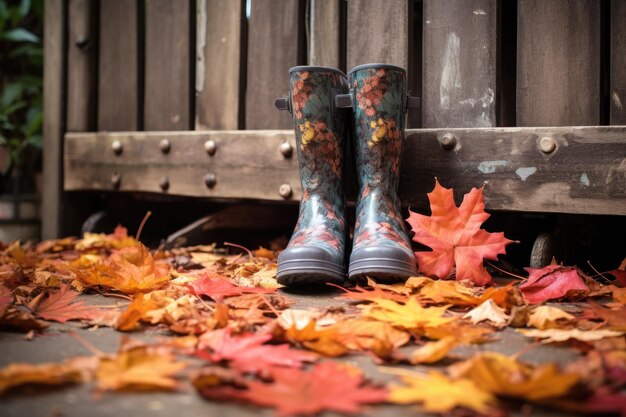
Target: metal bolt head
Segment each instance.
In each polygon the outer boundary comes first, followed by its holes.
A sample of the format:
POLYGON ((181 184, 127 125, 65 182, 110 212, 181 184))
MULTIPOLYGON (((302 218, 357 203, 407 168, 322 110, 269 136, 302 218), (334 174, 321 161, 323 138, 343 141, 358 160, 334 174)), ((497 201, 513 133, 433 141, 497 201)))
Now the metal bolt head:
POLYGON ((170 185, 170 183, 168 177, 162 177, 159 182, 159 186, 162 191, 166 191, 169 189, 170 185))
POLYGON ((169 140, 167 139, 163 139, 159 142, 159 146, 162 152, 162 153, 166 154, 170 152, 171 148, 171 144, 169 140))
POLYGON ((114 173, 111 175, 110 182, 114 189, 119 189, 121 184, 121 175, 118 173, 114 173))
POLYGON ((440 143, 444 150, 451 150, 455 148, 457 143, 458 139, 454 134, 450 133, 445 133, 441 139, 440 143))
POLYGON ((540 150, 544 153, 548 154, 553 152, 556 148, 556 143, 553 138, 549 137, 544 137, 542 138, 541 138, 538 145, 540 150))
POLYGON ((292 189, 290 185, 285 183, 280 186, 278 191, 280 196, 284 198, 284 199, 288 199, 291 197, 292 193, 292 189))
POLYGON ((111 147, 115 155, 119 155, 122 153, 123 149, 123 144, 118 140, 114 140, 111 145, 111 147))
POLYGON ((280 145, 280 151, 285 158, 289 158, 292 156, 293 152, 293 147, 289 142, 285 142, 280 145))
POLYGON ((209 173, 204 176, 204 182, 207 188, 213 188, 216 184, 216 175, 212 173, 209 173))
POLYGON ((204 144, 205 151, 206 151, 208 155, 212 156, 216 153, 217 147, 217 145, 214 140, 207 140, 204 144))

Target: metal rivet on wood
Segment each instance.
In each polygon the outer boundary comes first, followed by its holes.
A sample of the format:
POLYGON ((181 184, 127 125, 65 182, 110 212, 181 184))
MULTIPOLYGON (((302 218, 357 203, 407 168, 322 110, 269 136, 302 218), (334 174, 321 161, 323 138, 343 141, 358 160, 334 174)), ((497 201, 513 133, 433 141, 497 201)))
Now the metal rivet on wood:
POLYGON ((442 137, 440 141, 441 146, 446 150, 453 150, 456 146, 458 139, 455 135, 450 133, 445 133, 442 137))
POLYGON ((204 182, 207 188, 213 188, 216 184, 216 175, 212 173, 209 173, 204 176, 204 182))
POLYGON ((292 189, 290 185, 285 183, 280 186, 278 191, 280 196, 284 198, 284 199, 288 199, 291 197, 292 193, 292 189))
POLYGON ((169 189, 170 183, 168 177, 162 177, 159 182, 159 186, 162 191, 166 191, 169 189))
POLYGON ((215 154, 217 149, 217 144, 212 140, 207 140, 204 144, 205 152, 206 150, 207 154, 211 156, 215 154))
POLYGON ((113 151, 116 155, 120 155, 122 153, 123 149, 123 144, 118 140, 116 140, 112 142, 111 147, 113 151))
POLYGON ((556 143, 553 138, 549 137, 542 137, 540 140, 538 145, 540 150, 544 153, 548 154, 549 153, 553 152, 556 148, 556 143))
POLYGON ((293 153, 293 146, 288 142, 283 142, 280 146, 280 151, 285 158, 291 158, 291 157, 293 153))
POLYGON ((159 142, 159 146, 162 152, 162 153, 166 154, 170 152, 171 148, 171 144, 169 140, 167 139, 163 139, 159 142))
POLYGON ((119 189, 121 184, 121 174, 117 173, 113 173, 111 176, 110 181, 114 189, 119 189))

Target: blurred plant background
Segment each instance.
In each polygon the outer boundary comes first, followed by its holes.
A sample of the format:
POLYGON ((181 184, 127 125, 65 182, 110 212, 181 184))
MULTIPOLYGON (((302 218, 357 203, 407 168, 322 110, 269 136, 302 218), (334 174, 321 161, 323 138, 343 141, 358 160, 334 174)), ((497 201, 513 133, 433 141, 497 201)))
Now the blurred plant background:
POLYGON ((0 186, 0 194, 14 192, 16 187, 21 188, 21 192, 31 191, 35 184, 35 177, 41 170, 42 130, 43 120, 43 47, 42 43, 43 25, 43 0, 0 0, 0 148, 2 180, 0 186))

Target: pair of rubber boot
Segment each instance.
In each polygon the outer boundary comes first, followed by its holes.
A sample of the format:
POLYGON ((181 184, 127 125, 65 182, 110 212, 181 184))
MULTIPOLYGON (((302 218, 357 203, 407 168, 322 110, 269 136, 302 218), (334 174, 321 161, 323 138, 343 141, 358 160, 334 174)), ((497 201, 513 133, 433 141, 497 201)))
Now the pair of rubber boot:
POLYGON ((276 107, 281 110, 289 110, 293 116, 302 189, 299 218, 287 247, 278 257, 277 281, 286 286, 318 285, 329 283, 343 284, 346 278, 358 282, 368 277, 381 281, 397 281, 417 274, 416 262, 404 220, 401 214, 398 193, 401 154, 404 140, 404 121, 407 108, 415 105, 416 98, 407 96, 406 71, 400 67, 384 64, 366 64, 351 69, 346 76, 342 71, 333 68, 314 66, 300 66, 289 69, 291 94, 276 101, 276 107), (359 193, 351 252, 346 251, 347 227, 343 180, 344 148, 352 137, 359 193), (347 269, 345 259, 350 256, 347 269))

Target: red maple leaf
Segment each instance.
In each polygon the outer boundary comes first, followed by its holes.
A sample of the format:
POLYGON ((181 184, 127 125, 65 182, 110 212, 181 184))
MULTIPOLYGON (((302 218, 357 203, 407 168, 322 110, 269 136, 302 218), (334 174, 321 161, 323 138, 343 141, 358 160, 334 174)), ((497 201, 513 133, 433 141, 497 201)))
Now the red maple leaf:
POLYGON ((205 274, 203 277, 189 283, 187 286, 194 295, 205 295, 216 301, 220 301, 227 297, 238 296, 244 294, 256 293, 261 294, 276 292, 274 291, 276 290, 257 287, 240 287, 233 284, 226 278, 212 278, 205 274))
POLYGON ((53 293, 49 293, 47 298, 41 301, 34 310, 36 316, 46 320, 55 321, 63 323, 70 320, 85 319, 93 319, 103 314, 97 307, 85 305, 82 301, 75 301, 79 293, 71 290, 69 283, 60 284, 60 289, 53 293))
POLYGON ((552 264, 540 269, 536 268, 525 268, 529 273, 529 278, 518 287, 529 304, 537 304, 548 300, 562 298, 578 299, 590 292, 590 288, 586 284, 583 279, 582 272, 576 267, 568 267, 552 264))
POLYGON ((315 361, 318 357, 313 353, 291 349, 288 344, 275 345, 265 344, 272 338, 272 334, 248 334, 233 336, 229 327, 204 335, 200 342, 200 346, 209 348, 209 350, 201 350, 196 353, 197 356, 211 362, 229 361, 230 367, 243 373, 258 373, 266 375, 273 373, 273 368, 279 366, 293 368, 300 368, 307 362, 315 361))
POLYGON ((617 269, 606 272, 609 274, 613 275, 616 279, 616 280, 622 287, 626 287, 626 258, 625 258, 617 269))
POLYGON ((322 411, 331 411, 356 414, 361 411, 361 407, 365 404, 381 403, 387 399, 388 393, 386 389, 368 385, 359 369, 348 365, 332 362, 326 362, 315 365, 310 371, 292 369, 276 369, 273 375, 273 383, 267 383, 254 380, 247 382, 247 389, 243 390, 228 386, 223 386, 215 388, 201 388, 200 393, 207 398, 217 400, 243 400, 258 405, 276 408, 278 416, 307 415, 314 415, 322 411))
POLYGON ((503 232, 491 233, 479 228, 491 216, 484 211, 483 187, 478 189, 474 188, 464 196, 461 205, 457 208, 454 201, 453 190, 442 187, 436 178, 434 190, 428 194, 432 215, 428 216, 418 214, 409 210, 408 222, 415 233, 412 240, 429 247, 433 250, 415 252, 420 271, 426 275, 433 276, 443 279, 447 278, 456 270, 456 280, 470 280, 478 285, 485 285, 491 281, 491 277, 483 266, 483 259, 497 260, 498 255, 506 253, 505 248, 508 244, 516 242, 505 238, 503 232))

